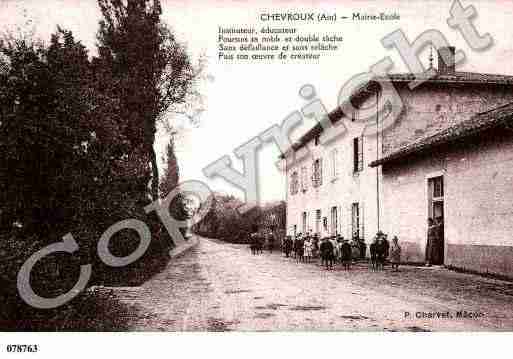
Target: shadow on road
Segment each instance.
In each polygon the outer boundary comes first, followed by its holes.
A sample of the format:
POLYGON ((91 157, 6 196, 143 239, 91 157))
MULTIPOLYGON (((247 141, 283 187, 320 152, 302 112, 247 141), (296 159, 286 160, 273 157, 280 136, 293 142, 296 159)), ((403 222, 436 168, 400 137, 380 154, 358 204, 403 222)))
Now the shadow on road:
POLYGON ((11 312, 8 319, 7 317, 0 318, 0 330, 8 332, 11 331, 125 331, 130 329, 130 319, 138 309, 136 306, 122 303, 106 293, 99 294, 88 291, 82 294, 68 304, 58 308, 50 310, 39 310, 20 305, 16 310, 22 315, 16 316, 16 312, 11 312))

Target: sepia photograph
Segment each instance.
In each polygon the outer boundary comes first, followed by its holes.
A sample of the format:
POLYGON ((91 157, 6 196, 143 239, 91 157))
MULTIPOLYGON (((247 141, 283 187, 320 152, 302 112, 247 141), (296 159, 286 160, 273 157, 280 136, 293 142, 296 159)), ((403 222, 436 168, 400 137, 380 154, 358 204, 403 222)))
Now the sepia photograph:
MULTIPOLYGON (((425 333, 505 333, 513 331, 513 9, 512 1, 465 0, 259 1, 254 3, 228 0, 0 0, 0 331, 19 340, 0 340, 0 356, 21 353, 50 356, 50 344, 28 333, 60 332, 64 340, 66 334, 115 332, 162 333, 161 344, 181 333, 225 333, 228 344, 239 333, 268 333, 278 340, 293 332, 299 335, 291 346, 299 348, 316 333, 342 341, 357 334, 398 332, 415 340, 432 337, 425 333)), ((150 337, 120 337, 123 341, 141 344, 150 337)))

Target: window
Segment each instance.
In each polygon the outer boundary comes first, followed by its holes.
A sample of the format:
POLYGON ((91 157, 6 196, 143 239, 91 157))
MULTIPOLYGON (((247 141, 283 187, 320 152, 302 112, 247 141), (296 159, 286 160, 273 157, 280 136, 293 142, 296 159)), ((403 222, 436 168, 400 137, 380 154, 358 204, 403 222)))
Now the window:
POLYGON ((317 135, 314 140, 315 147, 316 146, 320 145, 319 144, 319 137, 321 136, 317 135))
POLYGON ((358 110, 356 109, 354 110, 353 111, 351 121, 354 122, 356 122, 358 119, 358 110))
POLYGON ((335 179, 338 177, 338 168, 337 161, 338 153, 337 149, 333 149, 331 153, 331 160, 332 178, 335 179))
POLYGON ((442 177, 438 177, 431 179, 431 180, 433 188, 433 200, 439 199, 443 198, 444 194, 443 183, 442 177))
POLYGON ((428 181, 429 199, 428 197, 429 205, 429 218, 433 219, 433 220, 441 218, 442 220, 444 217, 444 193, 443 176, 431 178, 428 181))
POLYGON ((297 194, 299 189, 299 183, 298 174, 297 172, 293 172, 291 176, 290 190, 292 195, 297 194))
POLYGON ((317 234, 320 234, 321 230, 320 226, 321 224, 321 211, 319 208, 317 211, 316 209, 316 214, 315 229, 317 234))
POLYGON ((360 237, 360 210, 359 203, 353 203, 352 206, 352 233, 353 237, 360 237))
POLYGON ((335 205, 331 210, 331 235, 337 235, 338 233, 338 223, 337 208, 335 205))
POLYGON ((301 190, 304 192, 306 192, 308 188, 308 175, 307 168, 306 166, 301 168, 301 190))
POLYGON ((353 141, 353 172, 356 173, 363 171, 363 136, 359 136, 361 137, 354 138, 353 141))
POLYGON ((322 185, 322 158, 318 159, 316 159, 313 163, 313 168, 312 181, 313 187, 318 187, 322 185))
POLYGON ((304 212, 302 214, 302 230, 303 234, 307 232, 307 214, 308 213, 304 212))
POLYGON ((328 228, 328 221, 327 217, 323 217, 323 231, 326 232, 327 232, 328 228))

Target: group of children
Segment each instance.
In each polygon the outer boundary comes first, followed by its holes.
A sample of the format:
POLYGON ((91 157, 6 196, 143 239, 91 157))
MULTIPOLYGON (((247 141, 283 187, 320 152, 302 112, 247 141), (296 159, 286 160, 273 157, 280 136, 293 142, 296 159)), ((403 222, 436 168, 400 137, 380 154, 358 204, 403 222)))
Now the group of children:
POLYGON ((263 253, 264 247, 268 249, 271 254, 274 248, 275 238, 273 233, 269 232, 266 234, 262 234, 258 232, 258 227, 254 226, 252 232, 249 237, 249 241, 251 252, 255 255, 263 253))
MULTIPOLYGON (((336 263, 342 263, 344 270, 349 270, 354 259, 358 259, 365 256, 365 246, 362 254, 362 243, 355 241, 351 242, 345 239, 341 235, 319 239, 317 235, 304 235, 300 233, 293 239, 290 235, 284 239, 283 248, 286 257, 294 256, 297 262, 309 263, 314 258, 320 257, 322 265, 331 270, 336 263)), ((380 231, 378 231, 370 246, 371 264, 373 269, 382 269, 387 258, 390 262, 393 270, 398 272, 401 254, 401 248, 399 245, 397 236, 393 237, 391 245, 387 239, 387 235, 380 231)))
POLYGON ((379 231, 374 238, 373 241, 369 247, 370 251, 370 258, 372 269, 376 270, 380 270, 384 268, 385 261, 388 259, 390 261, 392 269, 395 271, 398 271, 400 260, 401 252, 401 248, 399 245, 397 236, 393 236, 392 243, 391 245, 386 237, 388 236, 381 231, 379 231))
POLYGON ((339 262, 343 265, 345 269, 350 269, 353 258, 358 256, 359 248, 356 249, 356 255, 353 255, 355 248, 349 241, 340 236, 319 239, 317 235, 304 235, 300 232, 293 240, 291 236, 284 238, 283 249, 286 257, 293 255, 298 263, 302 262, 307 263, 311 262, 315 258, 320 257, 325 268, 332 268, 335 263, 339 262))

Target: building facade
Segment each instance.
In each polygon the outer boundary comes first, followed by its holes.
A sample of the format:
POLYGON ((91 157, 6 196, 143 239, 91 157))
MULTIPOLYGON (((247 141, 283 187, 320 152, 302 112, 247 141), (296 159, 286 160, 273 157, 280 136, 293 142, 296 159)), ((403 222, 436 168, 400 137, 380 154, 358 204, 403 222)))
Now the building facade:
POLYGON ((312 232, 324 236, 339 234, 347 238, 358 236, 363 239, 368 238, 377 231, 376 192, 376 174, 377 170, 369 167, 369 163, 376 158, 376 137, 365 137, 361 135, 363 127, 360 123, 355 122, 346 126, 347 132, 340 138, 328 144, 322 144, 322 134, 316 135, 306 141, 304 145, 309 147, 310 155, 304 160, 292 165, 292 160, 287 161, 287 228, 289 234, 312 232))
POLYGON ((444 265, 480 272, 513 276, 513 182, 513 103, 486 112, 477 114, 467 120, 400 149, 371 164, 382 168, 383 200, 385 232, 396 233, 400 236, 403 249, 403 260, 413 262, 421 262, 425 259, 427 224, 427 218, 443 217, 444 227, 444 265))
MULTIPOLYGON (((355 234, 369 242, 378 229, 390 235, 397 235, 403 248, 403 262, 424 262, 426 258, 428 219, 440 219, 444 226, 444 251, 443 264, 477 271, 513 276, 513 237, 511 233, 513 222, 513 161, 513 148, 510 127, 513 109, 513 76, 459 72, 452 66, 439 66, 437 73, 412 90, 409 85, 415 80, 414 74, 398 74, 376 79, 378 83, 392 84, 401 101, 402 109, 398 117, 376 136, 361 136, 364 124, 358 121, 358 113, 347 116, 339 108, 330 114, 333 123, 343 120, 348 132, 328 145, 315 145, 322 133, 319 126, 306 134, 294 148, 296 152, 307 145, 311 155, 301 164, 287 167, 287 226, 289 233, 311 230, 322 235, 339 233, 349 238, 355 234), (322 169, 321 184, 315 182, 315 161, 319 162, 322 169), (307 173, 303 182, 302 169, 307 173)), ((369 83, 353 94, 352 101, 362 108, 385 98, 380 87, 369 83)))

